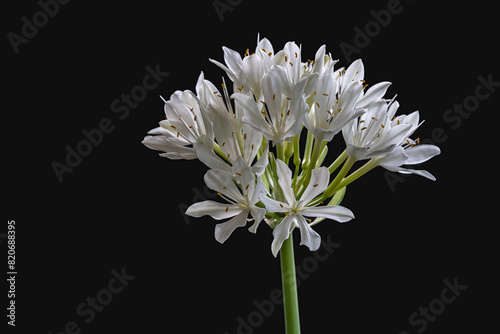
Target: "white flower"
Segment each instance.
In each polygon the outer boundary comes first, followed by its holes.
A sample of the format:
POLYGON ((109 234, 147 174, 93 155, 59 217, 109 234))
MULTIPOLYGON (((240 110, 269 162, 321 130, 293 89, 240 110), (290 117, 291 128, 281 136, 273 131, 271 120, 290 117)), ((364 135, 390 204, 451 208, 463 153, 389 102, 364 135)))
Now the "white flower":
POLYGON ((420 139, 414 140, 408 137, 423 123, 419 121, 419 111, 406 115, 394 116, 400 104, 395 100, 391 100, 388 106, 385 100, 378 100, 370 104, 368 112, 343 129, 344 138, 347 144, 347 154, 356 160, 361 160, 371 158, 370 167, 381 166, 389 170, 407 174, 414 173, 434 181, 436 177, 424 170, 407 169, 401 166, 418 164, 426 161, 440 153, 440 149, 434 145, 417 145, 420 139))
POLYGON ((390 171, 397 172, 404 174, 417 174, 433 181, 437 180, 432 174, 425 170, 418 170, 401 167, 404 165, 412 165, 422 163, 430 159, 435 156, 440 154, 440 149, 434 145, 417 145, 414 143, 397 147, 393 152, 387 155, 378 157, 374 159, 374 163, 390 171))
POLYGON ((198 98, 189 90, 184 91, 177 91, 173 93, 168 101, 164 101, 165 120, 159 122, 160 126, 148 132, 149 135, 155 135, 145 137, 142 143, 149 148, 166 152, 159 155, 172 159, 196 159, 197 156, 193 146, 197 143, 201 142, 201 137, 206 136, 213 139, 213 133, 211 121, 207 118, 206 113, 198 98))
POLYGON ((276 257, 283 243, 289 236, 291 232, 295 227, 299 228, 301 235, 301 245, 305 245, 312 251, 317 250, 321 243, 321 238, 318 233, 313 230, 304 216, 313 217, 323 217, 342 222, 350 221, 354 216, 350 210, 341 206, 307 206, 307 204, 324 191, 328 186, 330 174, 326 167, 317 168, 312 170, 312 174, 310 182, 301 197, 297 201, 292 186, 292 172, 283 161, 277 159, 276 164, 279 185, 285 198, 283 202, 268 197, 264 194, 260 195, 260 199, 265 206, 268 212, 284 212, 286 216, 273 231, 274 239, 271 248, 273 255, 276 257))
POLYGON ((247 165, 251 166, 251 172, 261 175, 267 165, 267 149, 256 164, 252 166, 253 162, 262 143, 262 134, 254 129, 249 125, 242 122, 243 112, 242 108, 238 105, 232 106, 226 86, 223 83, 223 94, 209 81, 202 79, 197 83, 197 90, 201 102, 207 112, 208 116, 212 121, 215 139, 221 151, 224 155, 225 160, 213 151, 213 138, 206 136, 202 136, 199 142, 193 146, 199 159, 211 169, 222 169, 231 171, 231 167, 226 161, 233 163, 239 158, 243 158, 247 165))
POLYGON ((313 133, 314 137, 319 141, 331 141, 336 134, 340 132, 345 125, 365 112, 365 109, 357 108, 356 102, 362 91, 362 84, 358 82, 353 83, 344 89, 344 93, 339 96, 338 85, 332 73, 325 73, 318 80, 313 97, 313 102, 309 112, 304 118, 304 124, 309 131, 313 133))
POLYGON ((355 160, 362 160, 388 154, 394 151, 396 147, 402 143, 418 126, 418 111, 406 117, 399 119, 396 124, 392 125, 389 117, 395 113, 399 104, 393 100, 389 108, 384 98, 371 103, 368 107, 367 112, 359 117, 343 128, 343 135, 347 146, 346 150, 348 155, 355 160))
POLYGON ((277 143, 282 143, 299 133, 302 128, 302 120, 308 108, 304 98, 304 90, 308 81, 307 77, 303 79, 292 88, 289 83, 286 72, 281 66, 273 66, 269 72, 263 79, 262 88, 263 100, 255 101, 253 96, 246 95, 241 93, 236 93, 231 96, 245 111, 242 120, 264 135, 267 139, 277 143))
POLYGON ((257 178, 241 158, 235 162, 233 169, 233 173, 223 170, 209 170, 205 175, 204 180, 207 186, 211 189, 218 192, 218 195, 226 200, 228 204, 221 203, 209 200, 193 204, 187 209, 186 214, 193 217, 199 217, 208 215, 217 220, 225 219, 233 217, 229 221, 216 225, 215 232, 215 237, 218 242, 223 243, 228 239, 235 229, 246 225, 249 213, 255 221, 253 225, 249 228, 249 231, 255 233, 265 214, 266 210, 255 205, 259 200, 259 196, 266 191, 265 186, 258 175, 257 178), (235 181, 240 185, 241 189, 233 182, 235 181), (236 174, 236 178, 232 177, 236 174))

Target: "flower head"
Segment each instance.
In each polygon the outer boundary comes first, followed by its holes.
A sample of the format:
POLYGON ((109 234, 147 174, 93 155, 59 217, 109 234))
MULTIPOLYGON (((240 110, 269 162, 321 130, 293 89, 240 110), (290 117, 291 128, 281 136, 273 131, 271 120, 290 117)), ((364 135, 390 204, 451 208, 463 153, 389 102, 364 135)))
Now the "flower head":
POLYGON ((312 251, 317 250, 321 243, 321 238, 317 232, 315 232, 309 224, 311 220, 304 217, 323 217, 335 220, 339 222, 345 222, 350 220, 355 217, 350 210, 341 206, 308 206, 309 202, 322 193, 328 187, 330 173, 326 167, 322 167, 313 169, 311 179, 309 184, 299 199, 296 198, 292 185, 292 172, 282 160, 276 160, 277 168, 278 182, 284 196, 282 201, 270 198, 263 194, 259 197, 268 212, 283 212, 286 216, 275 228, 273 232, 274 240, 271 247, 273 255, 276 257, 283 243, 289 236, 291 232, 295 227, 299 228, 301 235, 301 245, 305 245, 312 251))
POLYGON ((209 200, 201 202, 195 203, 187 209, 186 214, 195 217, 200 217, 205 215, 209 215, 213 218, 219 220, 233 217, 229 221, 216 225, 215 232, 215 239, 221 243, 226 241, 236 228, 244 226, 247 224, 249 213, 252 217, 254 223, 248 230, 255 233, 265 214, 266 210, 255 205, 259 200, 260 195, 266 191, 265 186, 258 175, 256 178, 242 159, 238 159, 235 163, 234 170, 234 174, 224 170, 211 169, 205 175, 204 180, 207 186, 218 193, 227 203, 221 203, 209 200))

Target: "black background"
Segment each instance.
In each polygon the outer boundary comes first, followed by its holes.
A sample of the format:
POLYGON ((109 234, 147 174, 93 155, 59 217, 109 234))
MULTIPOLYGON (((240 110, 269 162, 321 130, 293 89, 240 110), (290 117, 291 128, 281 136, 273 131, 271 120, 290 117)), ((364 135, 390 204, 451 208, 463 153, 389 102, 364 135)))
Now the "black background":
MULTIPOLYGON (((207 168, 198 161, 171 161, 144 147, 140 141, 163 117, 161 95, 167 98, 176 90, 193 89, 200 71, 218 86, 224 73, 207 59, 223 60, 222 45, 243 53, 254 49, 258 35, 269 38, 277 51, 290 39, 302 45, 303 59, 311 58, 323 43, 342 67, 349 64, 339 45, 343 42, 355 46, 355 26, 364 31, 366 23, 375 20, 370 12, 386 9, 388 1, 366 2, 279 2, 246 0, 218 16, 212 2, 121 2, 109 3, 73 1, 60 7, 58 13, 15 53, 7 37, 8 32, 21 33, 23 15, 30 19, 41 7, 34 1, 4 5, 2 16, 3 93, 2 104, 3 225, 0 232, 6 233, 7 220, 15 219, 17 237, 16 332, 60 333, 68 322, 75 321, 83 333, 136 332, 237 333, 238 317, 245 319, 256 309, 252 302, 268 299, 271 291, 280 287, 279 261, 270 253, 271 230, 263 223, 256 236, 241 228, 222 246, 213 237, 215 221, 207 217, 187 220, 179 209, 214 193, 204 189, 203 176, 207 168), (84 137, 81 131, 95 129, 103 118, 109 118, 115 127, 88 156, 59 182, 51 166, 54 161, 64 163, 67 145, 74 148, 84 137), (75 312, 78 305, 108 286, 113 270, 123 269, 135 278, 88 324, 75 312), (123 119, 111 111, 111 103, 142 83, 146 68, 157 66, 170 75, 123 119)), ((451 6, 421 1, 401 1, 401 11, 349 60, 363 58, 366 82, 393 81, 387 96, 398 94, 399 114, 418 110, 425 122, 415 134, 422 139, 432 138, 434 129, 443 129, 442 154, 421 166, 438 177, 435 183, 414 175, 389 188, 383 169, 376 169, 349 187, 343 204, 355 213, 356 219, 346 224, 324 221, 315 230, 341 245, 303 281, 299 289, 302 333, 416 333, 420 327, 408 324, 409 316, 440 296, 446 278, 469 287, 426 328, 424 333, 483 332, 495 313, 489 303, 493 289, 493 227, 498 221, 492 213, 497 194, 495 159, 499 87, 455 128, 442 118, 446 110, 474 95, 479 76, 499 81, 496 7, 491 1, 455 2, 451 6)), ((283 333, 283 312, 278 305, 275 311, 254 329, 253 333, 283 333)), ((313 254, 298 244, 298 231, 295 236, 297 264, 313 254)), ((342 151, 344 143, 339 136, 331 143, 333 151, 342 151)), ((2 307, 5 311, 7 286, 2 278, 2 307)), ((2 325, 8 321, 2 312, 2 325)), ((1 251, 6 254, 4 238, 1 251)))

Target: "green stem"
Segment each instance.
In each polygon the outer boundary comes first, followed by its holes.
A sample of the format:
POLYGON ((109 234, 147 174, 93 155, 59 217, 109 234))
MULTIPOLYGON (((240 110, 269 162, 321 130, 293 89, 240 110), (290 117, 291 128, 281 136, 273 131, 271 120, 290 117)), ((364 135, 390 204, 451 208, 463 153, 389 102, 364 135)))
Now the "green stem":
POLYGON ((331 175, 348 157, 346 150, 344 150, 340 156, 329 166, 329 171, 331 175))
POLYGON ((339 189, 346 186, 354 181, 371 170, 372 169, 378 166, 377 162, 373 159, 371 159, 371 160, 357 170, 351 174, 346 178, 345 178, 338 184, 337 189, 339 189))
POLYGON ((283 242, 280 252, 281 270, 282 279, 283 299, 285 319, 285 324, 286 334, 300 334, 300 325, 296 279, 293 244, 293 235, 291 233, 288 239, 283 242))
POLYGON ((334 195, 335 191, 338 189, 337 187, 339 184, 344 178, 351 168, 355 162, 356 160, 350 157, 348 157, 343 166, 335 178, 325 191, 324 190, 323 200, 330 197, 334 195))

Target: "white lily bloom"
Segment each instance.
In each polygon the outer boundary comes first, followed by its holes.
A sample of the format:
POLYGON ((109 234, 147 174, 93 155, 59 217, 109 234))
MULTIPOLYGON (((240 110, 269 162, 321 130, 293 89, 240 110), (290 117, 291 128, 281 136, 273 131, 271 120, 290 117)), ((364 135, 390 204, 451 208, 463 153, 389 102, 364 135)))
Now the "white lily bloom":
POLYGON ((354 82, 344 89, 344 94, 339 94, 337 83, 332 73, 327 72, 322 75, 317 82, 313 98, 313 102, 309 111, 304 118, 304 125, 314 136, 319 141, 331 141, 335 135, 339 133, 345 125, 365 112, 365 110, 357 107, 356 102, 362 91, 362 84, 359 82, 354 82))
POLYGON ((302 120, 308 109, 307 105, 304 98, 304 90, 308 82, 307 78, 302 79, 292 88, 288 80, 286 72, 281 66, 273 66, 267 75, 263 78, 262 89, 263 100, 255 101, 253 96, 246 95, 241 93, 236 93, 231 96, 245 111, 242 120, 264 135, 267 139, 272 141, 276 144, 288 140, 300 132, 302 128, 302 120))
POLYGON ((209 170, 205 175, 204 180, 207 186, 211 189, 218 192, 218 194, 229 203, 221 203, 209 200, 192 204, 187 210, 186 214, 193 217, 199 217, 208 215, 217 220, 232 218, 228 221, 223 223, 217 224, 215 228, 215 237, 218 242, 223 243, 226 241, 236 228, 244 226, 247 224, 249 213, 252 217, 254 223, 249 229, 250 232, 255 233, 260 223, 264 217, 266 209, 256 206, 261 194, 266 192, 265 186, 262 182, 259 175, 256 177, 242 159, 238 159, 233 166, 233 173, 223 170, 209 170), (235 181, 240 185, 241 189, 233 182, 235 181), (236 179, 232 176, 236 174, 236 179))
POLYGON ((202 137, 213 138, 213 133, 212 124, 206 115, 206 113, 198 98, 189 90, 177 91, 173 93, 168 101, 164 101, 165 120, 159 122, 160 126, 148 132, 150 136, 146 136, 142 142, 146 147, 156 150, 165 151, 159 155, 172 159, 196 159, 197 156, 193 146, 202 142, 202 137))
POLYGON ((303 217, 322 217, 331 219, 341 222, 346 222, 354 218, 352 211, 342 206, 307 206, 307 204, 324 191, 327 187, 329 183, 330 173, 326 167, 322 167, 313 169, 310 182, 299 200, 296 199, 292 186, 292 172, 286 164, 282 160, 277 160, 276 165, 279 185, 286 200, 280 201, 270 198, 263 194, 259 197, 268 212, 284 212, 286 216, 275 228, 273 232, 274 239, 271 248, 273 255, 276 257, 283 243, 289 236, 295 227, 299 228, 301 235, 301 245, 305 245, 312 251, 317 250, 321 243, 321 238, 317 232, 315 232, 309 224, 310 220, 303 217))
MULTIPOLYGON (((250 126, 242 122, 243 112, 242 108, 236 104, 233 109, 226 87, 223 85, 224 89, 222 94, 210 81, 202 79, 197 85, 197 90, 201 102, 213 123, 214 136, 216 141, 225 157, 230 163, 234 163, 238 158, 243 158, 247 165, 251 167, 251 172, 261 175, 267 165, 267 148, 258 161, 252 166, 262 141, 262 135, 250 126)), ((231 166, 213 151, 212 139, 206 136, 202 136, 201 140, 193 146, 200 161, 201 161, 210 168, 231 171, 231 166)))
POLYGON ((344 139, 347 145, 346 151, 349 156, 358 161, 388 154, 393 152, 397 146, 403 143, 405 139, 409 137, 418 126, 418 112, 413 113, 408 116, 403 116, 398 119, 396 123, 392 124, 389 117, 395 113, 399 104, 394 100, 389 107, 384 98, 371 103, 368 107, 367 112, 359 117, 343 128, 343 133, 344 139))

